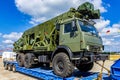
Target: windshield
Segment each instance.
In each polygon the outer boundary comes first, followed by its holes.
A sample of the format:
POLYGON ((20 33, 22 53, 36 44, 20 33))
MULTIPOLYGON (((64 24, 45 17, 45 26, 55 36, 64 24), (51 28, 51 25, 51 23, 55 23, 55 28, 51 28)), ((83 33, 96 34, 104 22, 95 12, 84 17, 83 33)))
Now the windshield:
POLYGON ((98 36, 98 33, 95 27, 92 25, 86 22, 83 22, 79 21, 79 25, 80 25, 82 31, 91 33, 98 36))

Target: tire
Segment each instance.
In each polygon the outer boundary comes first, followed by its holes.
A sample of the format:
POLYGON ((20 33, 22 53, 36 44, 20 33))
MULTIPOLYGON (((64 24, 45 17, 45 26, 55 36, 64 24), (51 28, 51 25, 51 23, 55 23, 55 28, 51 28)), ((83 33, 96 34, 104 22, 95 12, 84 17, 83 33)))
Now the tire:
POLYGON ((22 53, 19 53, 17 57, 17 61, 19 66, 22 67, 24 67, 24 56, 26 56, 22 53))
POLYGON ((56 54, 53 59, 52 63, 52 67, 55 74, 62 77, 68 77, 72 75, 74 68, 67 54, 66 54, 62 52, 57 54, 56 54), (61 67, 61 65, 62 65, 62 66, 61 67))
POLYGON ((8 70, 8 64, 5 64, 4 67, 5 70, 8 70))
POLYGON ((24 64, 24 66, 27 68, 32 68, 33 67, 34 59, 35 58, 34 54, 30 53, 29 53, 25 54, 25 56, 24 61, 25 59, 24 64))
POLYGON ((12 71, 12 65, 8 64, 8 70, 11 71, 12 71))
POLYGON ((12 70, 14 72, 16 72, 16 67, 17 66, 13 65, 12 70))
POLYGON ((79 70, 79 71, 83 72, 87 72, 93 68, 94 64, 92 61, 91 63, 83 64, 76 65, 76 66, 79 70))

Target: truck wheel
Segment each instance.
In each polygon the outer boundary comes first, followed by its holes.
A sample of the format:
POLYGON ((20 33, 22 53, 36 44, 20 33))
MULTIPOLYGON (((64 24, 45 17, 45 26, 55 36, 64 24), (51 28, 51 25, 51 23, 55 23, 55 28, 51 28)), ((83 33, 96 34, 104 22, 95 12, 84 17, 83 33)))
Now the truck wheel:
POLYGON ((33 66, 34 58, 35 58, 34 54, 30 53, 26 53, 28 54, 25 54, 25 57, 24 60, 25 58, 24 65, 27 69, 28 68, 32 68, 33 66))
POLYGON ((8 64, 8 70, 11 71, 12 71, 12 65, 8 64))
POLYGON ((13 72, 16 72, 16 66, 14 64, 12 68, 13 72))
POLYGON ((86 64, 80 64, 75 66, 82 72, 86 72, 92 69, 94 65, 94 63, 93 62, 86 64))
POLYGON ((68 77, 72 75, 74 68, 71 62, 70 61, 70 60, 67 54, 63 53, 59 53, 55 55, 52 62, 52 67, 55 74, 62 77, 68 77))
POLYGON ((5 70, 8 70, 8 64, 5 64, 4 67, 5 70))
POLYGON ((24 67, 24 56, 26 56, 22 53, 20 53, 19 55, 18 53, 17 60, 18 64, 20 67, 24 67))

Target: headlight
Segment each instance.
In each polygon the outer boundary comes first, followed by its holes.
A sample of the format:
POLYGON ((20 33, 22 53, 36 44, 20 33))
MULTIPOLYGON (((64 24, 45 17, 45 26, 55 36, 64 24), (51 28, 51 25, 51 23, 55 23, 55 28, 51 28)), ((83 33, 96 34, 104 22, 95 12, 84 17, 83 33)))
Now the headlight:
POLYGON ((100 47, 100 50, 103 51, 104 50, 104 46, 100 47))
POLYGON ((89 46, 87 46, 86 49, 89 50, 89 46))

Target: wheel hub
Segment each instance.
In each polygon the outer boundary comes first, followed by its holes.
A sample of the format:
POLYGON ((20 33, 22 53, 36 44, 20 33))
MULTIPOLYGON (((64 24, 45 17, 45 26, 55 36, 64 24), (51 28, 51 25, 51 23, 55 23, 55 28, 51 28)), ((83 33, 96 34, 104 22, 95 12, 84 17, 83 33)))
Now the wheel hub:
POLYGON ((64 63, 62 61, 58 61, 57 66, 57 70, 61 72, 63 72, 64 68, 64 63))

